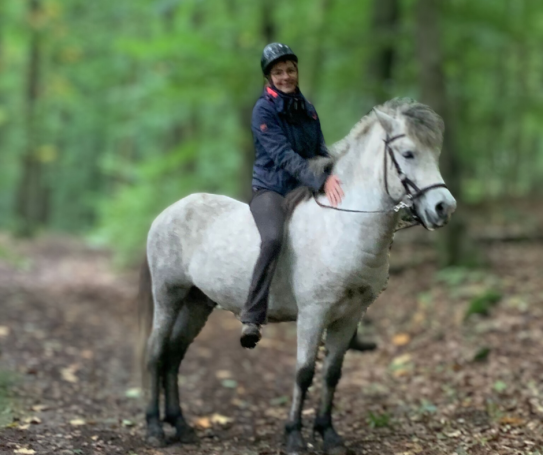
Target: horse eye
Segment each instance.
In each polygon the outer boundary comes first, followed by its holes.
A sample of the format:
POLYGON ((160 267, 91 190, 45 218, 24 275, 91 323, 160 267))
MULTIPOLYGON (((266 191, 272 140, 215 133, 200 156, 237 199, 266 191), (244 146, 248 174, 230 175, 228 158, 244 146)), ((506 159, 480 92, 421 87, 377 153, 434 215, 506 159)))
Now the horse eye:
POLYGON ((414 153, 411 151, 407 151, 402 153, 403 157, 407 159, 413 159, 414 157, 414 153))

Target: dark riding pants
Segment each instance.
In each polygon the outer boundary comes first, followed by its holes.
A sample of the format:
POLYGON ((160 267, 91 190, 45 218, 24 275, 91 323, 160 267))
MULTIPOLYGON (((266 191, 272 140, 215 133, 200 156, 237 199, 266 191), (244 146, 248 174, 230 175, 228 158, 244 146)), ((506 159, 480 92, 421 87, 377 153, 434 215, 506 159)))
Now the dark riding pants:
POLYGON ((241 322, 248 323, 264 324, 266 320, 269 290, 277 263, 283 239, 285 212, 283 208, 284 197, 277 193, 263 189, 253 188, 253 196, 249 205, 261 237, 260 253, 255 266, 247 300, 241 315, 241 322))

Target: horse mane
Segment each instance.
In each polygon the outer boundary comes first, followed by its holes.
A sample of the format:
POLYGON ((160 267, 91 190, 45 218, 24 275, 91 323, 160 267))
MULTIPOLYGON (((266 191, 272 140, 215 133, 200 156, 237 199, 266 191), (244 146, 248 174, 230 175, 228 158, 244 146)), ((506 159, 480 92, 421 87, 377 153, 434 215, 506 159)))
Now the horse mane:
MULTIPOLYGON (((444 123, 441 117, 427 105, 418 102, 410 98, 394 98, 374 108, 357 123, 345 137, 329 147, 330 158, 319 157, 309 160, 313 170, 316 174, 321 173, 325 162, 331 171, 337 160, 348 152, 353 142, 368 133, 378 119, 373 109, 377 109, 395 118, 405 117, 408 135, 414 138, 425 147, 440 149, 443 141, 444 123)), ((313 191, 307 187, 299 187, 287 194, 284 204, 288 220, 300 202, 306 201, 313 195, 313 191)))
POLYGON ((444 130, 444 123, 441 117, 427 105, 418 102, 410 98, 394 98, 380 105, 376 106, 353 127, 346 137, 338 141, 330 147, 330 151, 333 157, 337 159, 347 153, 353 140, 357 139, 361 136, 367 134, 377 119, 374 109, 379 110, 395 118, 403 116, 406 118, 406 123, 409 136, 413 136, 419 142, 423 145, 432 148, 441 148, 444 130))

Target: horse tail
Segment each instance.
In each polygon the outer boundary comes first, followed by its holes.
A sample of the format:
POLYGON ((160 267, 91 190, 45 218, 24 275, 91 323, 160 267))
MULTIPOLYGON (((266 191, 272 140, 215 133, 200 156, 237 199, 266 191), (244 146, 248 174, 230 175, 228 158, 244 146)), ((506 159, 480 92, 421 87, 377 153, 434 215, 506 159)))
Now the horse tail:
POLYGON ((137 301, 138 309, 138 328, 137 359, 140 370, 142 387, 145 389, 148 383, 148 377, 146 365, 147 349, 147 343, 152 327, 153 314, 154 310, 154 305, 152 293, 152 279, 147 256, 146 254, 144 260, 141 266, 138 297, 137 301))

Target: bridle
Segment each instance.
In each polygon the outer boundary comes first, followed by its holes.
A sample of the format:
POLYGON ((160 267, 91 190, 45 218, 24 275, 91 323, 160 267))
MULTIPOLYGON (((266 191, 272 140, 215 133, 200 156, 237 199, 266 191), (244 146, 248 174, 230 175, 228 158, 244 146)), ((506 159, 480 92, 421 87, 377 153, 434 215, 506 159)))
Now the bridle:
POLYGON ((339 211, 354 213, 383 213, 398 212, 402 209, 407 209, 410 215, 417 224, 421 224, 426 227, 416 212, 415 203, 420 197, 430 190, 438 188, 448 188, 444 183, 433 184, 421 189, 403 172, 394 155, 394 153, 390 144, 396 140, 405 136, 405 134, 401 134, 391 137, 387 134, 386 139, 383 140, 384 144, 384 173, 385 189, 389 197, 394 201, 395 205, 389 209, 383 210, 370 211, 343 209, 323 204, 318 201, 315 195, 315 201, 319 206, 339 211), (400 201, 396 201, 390 193, 388 182, 388 161, 389 157, 393 164, 399 178, 405 191, 405 195, 400 201))

